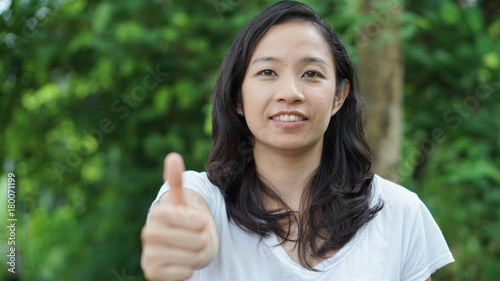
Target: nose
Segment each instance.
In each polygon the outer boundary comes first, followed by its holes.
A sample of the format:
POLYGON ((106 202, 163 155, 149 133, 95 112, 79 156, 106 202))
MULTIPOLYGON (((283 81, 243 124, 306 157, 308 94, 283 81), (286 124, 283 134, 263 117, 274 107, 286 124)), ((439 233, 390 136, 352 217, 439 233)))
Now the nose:
POLYGON ((284 79, 282 78, 278 86, 279 88, 275 99, 277 102, 288 103, 288 104, 301 103, 305 101, 305 97, 303 93, 300 81, 300 78, 290 77, 284 77, 284 79))

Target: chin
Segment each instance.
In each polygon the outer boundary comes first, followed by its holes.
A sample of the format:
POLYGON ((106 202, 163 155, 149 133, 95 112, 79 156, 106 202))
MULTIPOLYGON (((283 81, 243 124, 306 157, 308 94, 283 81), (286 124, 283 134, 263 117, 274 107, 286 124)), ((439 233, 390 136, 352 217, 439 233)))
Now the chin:
POLYGON ((311 150, 314 146, 313 144, 295 143, 283 143, 279 144, 276 144, 275 147, 278 151, 279 150, 287 152, 298 152, 307 151, 311 150))

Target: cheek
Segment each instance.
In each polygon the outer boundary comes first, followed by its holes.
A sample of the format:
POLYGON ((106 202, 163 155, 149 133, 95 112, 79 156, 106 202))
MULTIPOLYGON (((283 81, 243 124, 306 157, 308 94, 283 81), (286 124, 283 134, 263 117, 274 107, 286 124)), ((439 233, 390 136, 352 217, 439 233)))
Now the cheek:
POLYGON ((315 109, 316 107, 315 113, 318 124, 322 124, 320 126, 325 128, 326 131, 326 127, 327 128, 332 116, 333 105, 333 101, 331 100, 324 100, 324 102, 322 103, 317 103, 315 109))
POLYGON ((243 103, 244 109, 246 112, 250 107, 248 106, 250 102, 251 103, 254 91, 249 83, 246 83, 246 77, 241 87, 241 99, 243 103))
POLYGON ((254 127, 263 121, 263 113, 264 109, 263 109, 261 104, 257 103, 252 99, 250 99, 245 102, 244 103, 244 116, 247 123, 249 127, 254 127))
MULTIPOLYGON (((242 87, 242 98, 244 114, 246 117, 251 116, 256 116, 263 113, 264 108, 265 110, 266 98, 267 92, 255 86, 243 84, 242 87)), ((248 122, 250 120, 247 120, 247 124, 248 122)))
POLYGON ((315 104, 316 111, 322 115, 327 115, 331 117, 334 106, 334 99, 330 96, 329 96, 322 99, 315 104))

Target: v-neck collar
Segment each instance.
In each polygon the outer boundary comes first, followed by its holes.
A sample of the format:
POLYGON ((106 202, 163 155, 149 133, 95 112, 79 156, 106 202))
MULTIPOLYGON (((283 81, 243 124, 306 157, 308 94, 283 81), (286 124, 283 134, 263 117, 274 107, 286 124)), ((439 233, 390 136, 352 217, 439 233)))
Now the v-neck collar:
POLYGON ((273 253, 283 264, 292 269, 297 271, 311 275, 317 274, 320 275, 325 271, 329 270, 334 267, 340 263, 351 254, 360 241, 364 235, 365 231, 367 225, 366 224, 360 228, 352 239, 338 251, 328 258, 324 260, 312 268, 314 268, 320 272, 316 272, 309 270, 293 260, 288 254, 285 249, 281 246, 276 235, 272 232, 267 238, 263 238, 263 239, 273 253))

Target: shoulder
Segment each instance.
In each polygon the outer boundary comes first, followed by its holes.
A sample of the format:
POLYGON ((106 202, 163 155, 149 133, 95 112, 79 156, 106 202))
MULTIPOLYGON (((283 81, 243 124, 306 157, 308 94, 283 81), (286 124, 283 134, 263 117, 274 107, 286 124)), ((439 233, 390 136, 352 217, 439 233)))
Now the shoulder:
POLYGON ((208 202, 212 201, 219 197, 222 197, 222 194, 219 188, 213 184, 209 180, 206 172, 199 172, 190 170, 183 173, 183 187, 196 191, 202 195, 208 202))
POLYGON ((392 246, 399 245, 400 266, 401 270, 401 280, 424 280, 438 269, 454 260, 438 225, 425 205, 416 194, 402 186, 382 178, 376 175, 373 182, 374 192, 374 200, 379 199, 384 202, 384 207, 374 219, 373 229, 380 232, 385 238, 387 245, 391 245, 391 251, 395 251, 392 246))
MULTIPOLYGON (((207 176, 206 172, 199 172, 190 170, 183 173, 183 181, 182 183, 183 187, 194 191, 200 194, 205 200, 209 205, 211 210, 214 212, 215 207, 223 204, 223 197, 221 192, 219 188, 211 183, 207 176)), ((161 187, 156 198, 152 204, 152 206, 156 204, 159 200, 162 195, 170 189, 170 186, 167 180, 161 187)))
POLYGON ((383 202, 383 208, 377 216, 379 220, 385 221, 392 224, 398 222, 409 227, 409 224, 419 217, 421 217, 423 213, 428 213, 427 207, 425 205, 415 192, 411 191, 400 185, 376 175, 375 175, 373 180, 372 187, 373 187, 371 205, 373 206, 379 202, 383 202))
POLYGON ((201 195, 205 200, 209 206, 214 217, 214 218, 221 214, 225 214, 225 203, 224 198, 220 189, 211 182, 208 177, 206 172, 199 172, 190 170, 183 173, 183 187, 189 189, 193 190, 201 195))
POLYGON ((193 185, 201 185, 199 184, 206 185, 210 188, 214 187, 216 186, 211 185, 211 184, 207 176, 206 172, 201 172, 190 170, 183 172, 183 184, 185 188, 190 188, 192 184, 193 185))
POLYGON ((373 182, 373 191, 372 204, 382 201, 384 206, 375 218, 376 222, 386 227, 402 232, 403 239, 414 239, 417 235, 428 236, 426 232, 442 235, 432 215, 422 200, 418 197, 416 193, 409 190, 402 186, 376 175, 373 182))
POLYGON ((416 193, 400 185, 376 175, 374 175, 372 186, 373 187, 372 196, 374 201, 382 200, 385 206, 396 207, 418 207, 422 202, 416 193))

